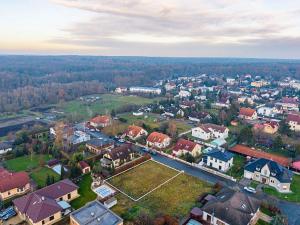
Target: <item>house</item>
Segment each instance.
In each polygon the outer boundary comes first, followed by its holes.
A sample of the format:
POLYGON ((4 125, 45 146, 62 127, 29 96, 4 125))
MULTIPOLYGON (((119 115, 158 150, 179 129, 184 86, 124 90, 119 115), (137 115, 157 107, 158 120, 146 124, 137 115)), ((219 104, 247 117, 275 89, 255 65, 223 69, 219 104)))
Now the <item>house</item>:
POLYGON ((0 142, 0 155, 6 154, 7 153, 11 151, 12 151, 13 143, 14 142, 8 141, 4 141, 0 142))
POLYGON ((175 107, 168 107, 164 108, 164 113, 161 115, 168 117, 174 117, 178 116, 183 117, 184 115, 184 111, 182 109, 175 107))
POLYGON ((261 203, 259 199, 253 197, 242 192, 237 192, 233 190, 227 189, 218 193, 215 198, 213 198, 204 205, 201 209, 203 212, 203 220, 212 225, 249 225, 253 224, 253 222, 257 220, 261 203))
POLYGON ((107 138, 95 138, 93 139, 92 139, 86 143, 86 147, 88 150, 89 151, 95 154, 99 154, 103 153, 105 149, 113 148, 114 147, 114 143, 111 139, 107 138))
POLYGON ((68 179, 65 179, 53 184, 26 195, 13 200, 14 207, 20 218, 24 220, 31 225, 50 225, 55 223, 62 219, 65 213, 64 210, 65 208, 69 208, 68 203, 78 197, 79 197, 78 190, 78 186, 68 179))
POLYGON ((209 113, 201 111, 202 112, 193 112, 189 115, 188 119, 191 121, 199 123, 199 122, 208 120, 212 118, 209 113))
POLYGON ((300 115, 298 114, 288 114, 288 115, 286 119, 287 122, 291 130, 298 132, 300 131, 300 115))
POLYGON ((115 93, 121 94, 125 92, 127 92, 127 88, 125 87, 118 87, 115 89, 115 93))
POLYGON ((225 139, 228 137, 229 129, 226 127, 218 125, 207 123, 194 128, 192 128, 192 136, 203 140, 208 140, 212 138, 221 138, 225 139))
POLYGON ((172 82, 168 82, 170 83, 166 83, 164 87, 165 87, 166 91, 170 91, 176 88, 176 84, 172 82))
POLYGON ((91 172, 91 168, 90 168, 89 164, 84 161, 81 161, 78 163, 81 170, 82 174, 86 174, 91 172))
POLYGON ((280 165, 276 162, 268 159, 260 158, 250 162, 250 163, 245 166, 244 173, 244 177, 261 183, 266 184, 275 188, 280 192, 290 192, 290 185, 292 181, 293 174, 291 171, 280 165))
POLYGON ((111 119, 110 117, 106 115, 101 115, 103 116, 97 116, 89 120, 89 124, 94 127, 96 128, 100 128, 101 126, 101 128, 106 127, 110 125, 111 125, 111 119))
POLYGON ((16 196, 21 195, 29 191, 31 187, 30 182, 29 175, 25 172, 15 172, 15 173, 8 171, 4 168, 0 168, 0 200, 6 200, 16 196))
POLYGON ((185 154, 190 154, 194 157, 198 156, 201 154, 201 150, 202 146, 194 142, 187 140, 180 138, 182 139, 179 139, 173 149, 173 154, 177 156, 178 157, 185 154))
POLYGON ((194 108, 196 105, 194 101, 184 101, 182 102, 181 102, 179 106, 183 109, 194 108))
POLYGON ((221 98, 216 102, 213 104, 215 107, 220 108, 229 108, 230 106, 230 100, 228 98, 222 97, 224 98, 221 98))
POLYGON ((246 103, 246 102, 250 104, 251 105, 255 104, 254 103, 253 99, 247 96, 241 96, 238 98, 238 102, 241 103, 246 103))
POLYGON ((160 88, 144 87, 130 87, 129 90, 131 93, 140 93, 151 94, 155 94, 159 95, 161 94, 161 90, 160 88))
POLYGON ((276 104, 276 105, 280 105, 283 109, 283 110, 288 111, 294 111, 298 112, 299 110, 299 103, 297 98, 285 97, 283 97, 281 101, 277 103, 276 104))
POLYGON ((127 162, 131 161, 134 157, 134 152, 132 148, 131 144, 125 144, 118 147, 112 149, 106 152, 101 160, 101 164, 105 167, 112 167, 116 168, 116 167, 120 166, 126 162, 127 162))
POLYGON ((67 139, 68 143, 74 145, 89 141, 90 139, 90 135, 82 131, 78 131, 80 130, 76 131, 75 131, 73 135, 69 136, 67 139))
POLYGON ((258 88, 269 85, 269 82, 262 80, 258 81, 255 81, 251 82, 251 86, 254 87, 258 88))
POLYGON ((255 110, 250 108, 246 108, 242 107, 241 109, 240 107, 239 118, 247 120, 256 120, 258 118, 257 114, 255 110))
POLYGON ((257 123, 253 126, 254 130, 261 131, 268 134, 274 134, 278 131, 279 127, 279 126, 278 122, 274 121, 267 121, 263 123, 257 123))
POLYGON ((233 164, 233 154, 227 151, 214 148, 216 149, 213 149, 205 155, 202 161, 206 166, 211 167, 220 171, 225 172, 229 170, 233 164))
POLYGON ((141 127, 133 125, 132 125, 128 127, 124 133, 124 137, 125 136, 133 140, 135 140, 143 136, 147 136, 148 134, 148 132, 144 129, 141 127))
POLYGON ((165 148, 169 146, 171 142, 171 138, 167 135, 157 132, 153 132, 148 136, 147 141, 147 146, 152 147, 153 147, 161 149, 165 148))
POLYGON ((86 204, 86 205, 79 209, 71 213, 70 218, 70 225, 123 225, 123 219, 103 205, 103 204, 96 200, 86 204))
POLYGON ((186 98, 191 96, 191 93, 189 91, 181 90, 180 90, 178 94, 179 97, 182 98, 186 98))
POLYGON ((257 114, 262 116, 271 117, 275 117, 277 113, 275 112, 274 108, 270 107, 262 106, 264 107, 261 107, 257 108, 257 114))

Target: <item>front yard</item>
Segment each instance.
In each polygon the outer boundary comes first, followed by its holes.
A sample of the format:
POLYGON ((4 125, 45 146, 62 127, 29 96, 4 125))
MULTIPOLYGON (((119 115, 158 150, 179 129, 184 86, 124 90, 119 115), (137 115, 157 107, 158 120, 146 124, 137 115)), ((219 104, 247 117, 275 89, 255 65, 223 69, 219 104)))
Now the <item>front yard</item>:
POLYGON ((289 201, 294 202, 300 202, 300 175, 295 175, 294 174, 293 179, 291 186, 291 189, 292 193, 288 194, 283 193, 279 193, 278 191, 273 188, 268 186, 263 188, 264 192, 270 195, 272 195, 277 197, 280 199, 289 201))
POLYGON ((226 174, 235 178, 239 180, 240 179, 243 177, 244 173, 244 167, 246 163, 246 158, 244 156, 238 155, 234 155, 233 166, 228 170, 226 174))
POLYGON ((46 186, 47 177, 53 177, 55 182, 59 181, 60 180, 60 176, 51 169, 46 167, 42 167, 34 171, 30 174, 30 177, 35 181, 37 185, 41 188, 45 186, 46 186))
POLYGON ((137 201, 133 201, 121 193, 117 193, 116 197, 119 203, 111 209, 126 220, 132 220, 142 212, 146 212, 153 217, 159 214, 176 216, 181 219, 188 214, 191 208, 195 206, 197 199, 202 193, 211 192, 212 188, 210 185, 194 177, 181 173, 152 161, 146 163, 128 171, 129 174, 124 173, 114 178, 113 183, 123 190, 127 194, 131 193, 136 196, 140 196, 148 192, 156 185, 162 184, 168 178, 173 177, 170 181, 166 183, 144 197, 137 201), (173 176, 177 174, 179 176, 173 176))

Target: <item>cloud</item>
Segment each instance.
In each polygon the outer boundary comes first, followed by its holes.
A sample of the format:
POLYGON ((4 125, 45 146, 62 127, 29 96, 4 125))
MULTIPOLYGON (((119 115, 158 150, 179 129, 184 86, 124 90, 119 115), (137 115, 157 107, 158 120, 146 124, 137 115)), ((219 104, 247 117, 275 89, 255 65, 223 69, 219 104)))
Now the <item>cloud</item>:
POLYGON ((158 54, 163 54, 163 48, 167 52, 185 52, 182 48, 190 49, 190 45, 195 49, 210 49, 217 53, 218 48, 225 50, 241 48, 241 52, 254 46, 276 48, 275 43, 280 43, 281 47, 293 43, 298 45, 300 34, 299 22, 300 22, 299 10, 292 7, 273 7, 272 1, 266 0, 191 0, 187 1, 181 0, 87 0, 52 0, 53 2, 72 8, 84 10, 95 14, 93 19, 74 24, 63 31, 69 33, 70 38, 58 37, 51 41, 56 43, 75 44, 82 46, 105 48, 114 51, 120 50, 120 54, 129 52, 128 45, 133 52, 139 53, 142 48, 152 53, 155 48, 158 54))

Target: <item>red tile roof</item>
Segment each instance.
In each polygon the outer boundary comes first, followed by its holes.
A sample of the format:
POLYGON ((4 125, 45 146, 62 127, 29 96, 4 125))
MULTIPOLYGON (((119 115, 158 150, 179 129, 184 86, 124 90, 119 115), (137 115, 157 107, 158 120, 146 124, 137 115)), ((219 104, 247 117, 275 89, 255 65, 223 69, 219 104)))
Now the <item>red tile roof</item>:
POLYGON ((2 168, 0 170, 0 192, 5 192, 11 190, 15 188, 22 188, 28 184, 29 184, 29 177, 27 173, 25 172, 10 173, 10 172, 2 168))
POLYGON ((79 164, 82 170, 83 169, 90 167, 89 164, 84 161, 80 161, 79 164))
POLYGON ((105 115, 101 115, 103 116, 97 116, 91 119, 90 122, 92 122, 98 124, 102 124, 109 123, 110 119, 110 117, 105 115))
POLYGON ((173 149, 174 151, 185 150, 191 152, 192 152, 195 147, 197 144, 197 143, 187 140, 183 139, 179 139, 173 149))
POLYGON ((135 137, 144 129, 138 126, 132 125, 130 126, 129 126, 125 132, 126 135, 131 135, 129 136, 135 137))
POLYGON ((250 117, 253 116, 253 115, 256 111, 255 110, 250 108, 246 108, 242 107, 240 110, 239 115, 250 117))
POLYGON ((290 159, 285 157, 279 156, 269 153, 253 149, 244 145, 237 144, 229 149, 230 151, 244 155, 256 158, 263 158, 267 159, 272 160, 286 167, 290 165, 291 161, 290 159))
POLYGON ((166 139, 170 138, 169 136, 158 132, 153 132, 148 136, 147 141, 153 143, 161 143, 166 139))
POLYGON ((297 124, 300 124, 300 115, 296 114, 288 114, 287 119, 286 118, 287 122, 293 121, 291 122, 297 122, 297 124))

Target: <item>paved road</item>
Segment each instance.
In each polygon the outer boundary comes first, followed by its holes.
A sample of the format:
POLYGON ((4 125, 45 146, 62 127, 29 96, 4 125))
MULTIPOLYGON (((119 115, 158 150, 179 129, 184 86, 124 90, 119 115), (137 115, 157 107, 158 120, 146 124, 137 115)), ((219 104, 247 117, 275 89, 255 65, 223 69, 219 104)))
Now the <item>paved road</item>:
POLYGON ((161 155, 157 154, 158 155, 151 155, 154 160, 174 168, 180 170, 184 170, 188 174, 198 178, 212 184, 214 184, 217 182, 221 183, 224 186, 235 190, 239 190, 247 194, 257 198, 266 200, 268 202, 276 204, 283 214, 287 216, 290 225, 300 225, 300 204, 293 203, 284 201, 279 201, 279 200, 264 193, 252 194, 243 190, 243 186, 237 183, 218 176, 188 165, 161 155))

